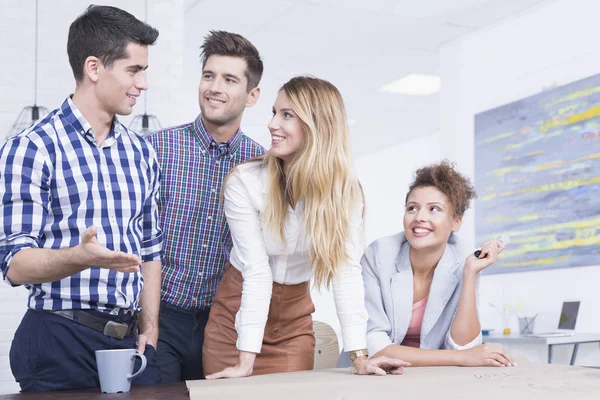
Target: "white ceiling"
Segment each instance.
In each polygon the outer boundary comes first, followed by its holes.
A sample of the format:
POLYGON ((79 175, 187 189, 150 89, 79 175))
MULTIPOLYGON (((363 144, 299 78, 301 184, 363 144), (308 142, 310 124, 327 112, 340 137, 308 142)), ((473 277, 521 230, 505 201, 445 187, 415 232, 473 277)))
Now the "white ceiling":
MULTIPOLYGON (((352 137, 354 156, 439 131, 439 93, 424 98, 378 92, 379 87, 410 73, 439 74, 439 45, 551 0, 298 0, 291 1, 271 0, 185 0, 185 31, 186 49, 197 49, 206 33, 213 28, 241 33, 255 44, 264 60, 265 72, 261 84, 262 94, 259 103, 244 115, 243 129, 263 143, 269 139, 266 126, 271 114, 270 110, 279 87, 292 76, 299 74, 309 74, 329 80, 339 88, 345 98, 352 137)), ((197 65, 198 53, 188 55, 190 63, 197 65)))

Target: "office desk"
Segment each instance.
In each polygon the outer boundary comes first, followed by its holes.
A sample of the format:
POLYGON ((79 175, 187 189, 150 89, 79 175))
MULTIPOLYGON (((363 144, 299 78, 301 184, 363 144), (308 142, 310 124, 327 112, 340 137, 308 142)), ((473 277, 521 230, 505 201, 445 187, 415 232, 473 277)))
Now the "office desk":
POLYGON ((556 364, 532 364, 519 360, 519 366, 503 368, 495 367, 423 367, 406 368, 403 376, 391 375, 378 377, 353 375, 347 369, 328 369, 311 371, 265 375, 254 377, 212 381, 187 381, 191 400, 322 400, 367 400, 371 399, 384 400, 412 399, 431 400, 445 399, 462 400, 529 400, 533 399, 554 400, 597 400, 600 392, 600 370, 556 364))
POLYGON ((130 392, 126 393, 112 394, 103 394, 99 388, 94 388, 75 390, 47 392, 41 393, 22 393, 6 395, 0 395, 0 400, 35 400, 44 399, 77 400, 81 399, 92 400, 160 400, 164 399, 175 400, 180 400, 189 399, 189 394, 184 382, 178 382, 155 385, 149 385, 133 386, 130 392))
POLYGON ((16 400, 31 399, 58 399, 69 400, 80 399, 95 400, 154 399, 177 400, 181 399, 202 400, 218 399, 223 400, 314 400, 327 399, 362 400, 375 399, 382 400, 415 399, 432 400, 443 399, 466 400, 529 400, 534 399, 555 400, 597 400, 600 389, 600 370, 554 364, 531 364, 519 361, 519 367, 502 368, 494 367, 436 367, 406 368, 403 376, 390 375, 381 377, 352 375, 348 368, 286 373, 212 381, 193 381, 165 384, 133 387, 131 392, 120 394, 103 394, 96 388, 73 391, 7 395, 0 398, 16 400))
POLYGON ((548 363, 552 363, 553 351, 553 347, 559 345, 574 345, 573 351, 571 356, 570 365, 574 365, 577 356, 579 345, 583 343, 600 343, 600 333, 587 334, 583 333, 577 333, 572 336, 550 337, 540 337, 522 336, 518 334, 508 335, 503 335, 497 334, 495 335, 483 336, 483 342, 496 343, 501 343, 509 345, 514 344, 540 344, 548 346, 548 363))

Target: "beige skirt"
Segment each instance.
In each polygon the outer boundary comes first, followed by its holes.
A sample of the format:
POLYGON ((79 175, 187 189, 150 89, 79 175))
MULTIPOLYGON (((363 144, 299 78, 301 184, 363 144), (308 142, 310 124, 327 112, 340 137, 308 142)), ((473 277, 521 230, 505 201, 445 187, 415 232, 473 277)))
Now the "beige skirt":
MULTIPOLYGON (((313 369, 315 340, 313 331, 312 314, 315 310, 310 294, 309 282, 292 285, 273 284, 272 296, 261 351, 256 358, 252 375, 309 370, 313 369)), ((237 364, 239 352, 236 347, 237 335, 235 327, 235 318, 240 306, 243 280, 241 272, 231 266, 227 266, 222 280, 218 286, 205 331, 203 350, 203 369, 206 376, 237 364)))

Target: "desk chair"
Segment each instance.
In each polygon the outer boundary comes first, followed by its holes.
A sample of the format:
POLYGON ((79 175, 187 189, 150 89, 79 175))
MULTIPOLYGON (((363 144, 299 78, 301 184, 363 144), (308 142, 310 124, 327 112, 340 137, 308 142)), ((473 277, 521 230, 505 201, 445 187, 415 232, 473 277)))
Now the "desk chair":
POLYGON ((317 321, 313 321, 313 329, 316 341, 314 353, 314 369, 335 368, 337 364, 339 353, 339 347, 337 335, 331 326, 323 322, 317 321))

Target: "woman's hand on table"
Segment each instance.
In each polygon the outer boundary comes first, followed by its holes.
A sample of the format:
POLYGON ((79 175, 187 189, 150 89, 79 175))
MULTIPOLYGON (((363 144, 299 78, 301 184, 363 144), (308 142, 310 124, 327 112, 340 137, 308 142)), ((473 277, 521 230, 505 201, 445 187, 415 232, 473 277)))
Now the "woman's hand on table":
POLYGON ((387 374, 392 374, 399 375, 403 373, 403 368, 411 365, 410 363, 397 359, 390 358, 385 356, 379 356, 370 359, 366 357, 360 357, 355 359, 353 363, 353 372, 360 375, 373 375, 384 376, 387 374))
POLYGON ((211 374, 205 377, 208 380, 212 380, 214 379, 227 378, 246 377, 251 375, 253 371, 253 367, 256 356, 256 353, 254 353, 243 351, 239 351, 239 357, 238 364, 232 367, 228 367, 221 371, 216 373, 211 374))
POLYGON ((492 344, 487 343, 465 350, 459 350, 462 360, 461 365, 474 367, 481 366, 495 366, 500 367, 517 366, 517 365, 509 354, 501 348, 492 344))

